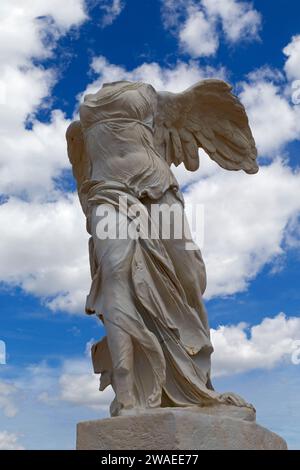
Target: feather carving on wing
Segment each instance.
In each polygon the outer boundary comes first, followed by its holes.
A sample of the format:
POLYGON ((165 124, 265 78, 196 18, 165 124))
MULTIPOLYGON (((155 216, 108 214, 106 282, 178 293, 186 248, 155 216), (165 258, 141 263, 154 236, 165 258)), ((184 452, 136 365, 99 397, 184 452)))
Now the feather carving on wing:
POLYGON ((222 80, 203 80, 182 93, 158 92, 158 107, 155 119, 155 144, 158 151, 170 166, 173 162, 177 167, 182 161, 187 169, 193 171, 197 170, 199 166, 198 148, 203 148, 208 155, 223 168, 229 170, 243 170, 250 174, 258 172, 256 145, 249 124, 247 115, 244 107, 236 96, 231 93, 231 87, 222 80))

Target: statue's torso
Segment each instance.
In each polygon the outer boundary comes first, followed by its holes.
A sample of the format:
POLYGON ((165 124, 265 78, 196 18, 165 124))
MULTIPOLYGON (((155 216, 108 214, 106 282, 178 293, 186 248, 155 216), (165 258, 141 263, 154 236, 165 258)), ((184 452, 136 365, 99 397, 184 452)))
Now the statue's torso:
POLYGON ((86 151, 91 163, 91 179, 98 181, 120 181, 128 185, 140 196, 145 194, 155 199, 159 198, 169 187, 177 187, 177 182, 165 161, 159 155, 154 146, 153 137, 153 121, 156 110, 157 98, 155 90, 148 84, 134 84, 135 86, 123 84, 111 85, 108 89, 104 89, 81 105, 80 112, 81 123, 84 129, 86 151))

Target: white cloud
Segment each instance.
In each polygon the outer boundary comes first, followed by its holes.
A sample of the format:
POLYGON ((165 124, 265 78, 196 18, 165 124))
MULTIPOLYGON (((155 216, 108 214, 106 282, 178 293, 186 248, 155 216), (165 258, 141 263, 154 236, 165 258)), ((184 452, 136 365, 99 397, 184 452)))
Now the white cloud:
MULTIPOLYGON (((34 119, 32 130, 27 130, 17 125, 15 125, 13 135, 3 138, 0 153, 0 162, 2 163, 0 173, 0 192, 7 194, 11 194, 20 195, 25 194, 32 199, 46 199, 51 197, 55 197, 54 186, 54 178, 59 176, 63 169, 69 168, 69 164, 66 152, 65 131, 69 121, 65 119, 64 114, 57 110, 52 112, 50 122, 44 124, 34 119)), ((16 113, 12 111, 12 116, 16 119, 16 113)))
MULTIPOLYGON (((109 406, 114 397, 114 392, 110 386, 106 388, 104 392, 99 393, 99 375, 93 373, 90 355, 89 352, 80 358, 75 357, 63 360, 59 367, 54 368, 50 366, 45 362, 28 367, 18 384, 20 388, 21 386, 37 400, 50 406, 60 406, 62 402, 66 402, 75 405, 89 408, 108 413, 109 406)), ((96 341, 92 340, 87 344, 86 348, 90 350, 91 343, 96 341)))
POLYGON ((286 60, 283 72, 266 66, 259 69, 249 74, 247 81, 240 82, 240 97, 247 110, 260 155, 272 157, 289 143, 293 141, 300 140, 300 113, 299 98, 300 76, 300 35, 292 37, 291 41, 283 50, 286 60), (292 86, 295 81, 295 87, 292 86))
POLYGON ((99 392, 99 375, 94 374, 91 370, 90 359, 87 361, 65 361, 64 368, 59 380, 60 394, 60 399, 67 402, 78 405, 87 406, 94 409, 106 411, 107 412, 114 397, 114 393, 111 387, 107 387, 103 392, 99 392))
MULTIPOLYGON (((211 329, 211 337, 214 348, 214 353, 212 357, 212 377, 228 376, 239 373, 244 373, 251 370, 263 369, 267 370, 272 369, 285 362, 292 364, 292 355, 295 350, 295 342, 300 340, 300 317, 287 317, 283 312, 272 318, 265 317, 258 325, 250 326, 245 323, 234 325, 222 325, 215 329, 211 329)), ((59 380, 59 399, 74 404, 108 412, 109 406, 115 394, 110 386, 103 392, 99 393, 99 376, 91 372, 90 358, 83 360, 68 360, 64 362, 59 380)))
MULTIPOLYGON (((82 2, 66 2, 63 9, 56 13, 55 3, 37 2, 30 13, 21 8, 12 8, 6 30, 8 35, 19 34, 18 30, 9 25, 17 23, 19 16, 32 27, 33 37, 17 51, 20 38, 16 36, 10 43, 12 58, 2 76, 10 98, 4 105, 1 117, 3 137, 0 155, 1 163, 1 191, 7 194, 23 194, 25 190, 34 201, 26 202, 13 198, 0 206, 0 215, 3 238, 0 250, 0 279, 13 285, 21 285, 24 290, 46 299, 47 305, 54 310, 60 309, 72 312, 81 312, 89 284, 89 268, 84 219, 76 197, 61 195, 54 191, 53 178, 69 165, 66 158, 64 132, 68 122, 60 111, 52 111, 52 122, 44 124, 34 119, 32 130, 23 128, 26 116, 33 113, 47 95, 55 78, 53 72, 32 64, 31 57, 40 58, 45 54, 51 54, 53 42, 45 43, 42 37, 55 23, 56 31, 54 39, 71 27, 82 22, 86 17, 82 2), (52 23, 34 22, 36 15, 52 15, 52 23), (58 199, 44 204, 35 199, 37 197, 58 199)), ((276 193, 290 202, 285 205, 279 224, 277 216, 271 210, 270 223, 274 230, 270 239, 268 232, 254 234, 253 240, 248 247, 235 247, 240 255, 238 263, 224 247, 235 241, 230 224, 223 244, 211 237, 210 248, 206 249, 208 270, 211 274, 209 295, 232 293, 245 289, 249 280, 258 272, 262 265, 282 250, 284 227, 299 209, 294 199, 285 188, 276 193), (232 277, 228 277, 226 264, 237 269, 232 277), (250 266, 250 259, 254 256, 256 261, 250 266)), ((295 138, 295 110, 285 102, 275 84, 267 83, 252 77, 252 84, 243 84, 241 96, 249 110, 260 148, 269 151, 295 138), (275 127, 277 121, 279 132, 272 138, 271 132, 275 127), (268 120, 260 118, 271 110, 268 120), (269 103, 275 103, 273 109, 269 103)), ((144 64, 130 71, 110 63, 103 57, 94 58, 92 67, 98 78, 87 88, 89 92, 96 90, 103 82, 121 79, 142 80, 152 83, 157 89, 180 91, 200 79, 212 76, 224 78, 226 72, 209 67, 200 68, 196 61, 180 62, 173 68, 162 68, 156 63, 144 64)), ((229 176, 214 180, 215 168, 212 163, 205 164, 198 174, 183 174, 181 169, 176 170, 182 183, 194 182, 201 174, 207 178, 199 181, 199 188, 205 186, 209 195, 218 184, 218 193, 222 202, 231 204, 230 198, 223 200, 223 191, 230 195, 233 188, 229 176)), ((239 214, 233 221, 238 232, 245 233, 245 221, 239 214)), ((214 205, 216 201, 208 202, 197 186, 193 186, 193 195, 201 202, 214 205)), ((298 177, 281 166, 278 171, 289 172, 287 183, 298 181, 298 177)), ((216 213, 209 230, 212 235, 220 219, 216 213)), ((247 200, 241 197, 241 206, 247 204, 247 200)), ((239 194, 246 194, 241 186, 239 194)))
MULTIPOLYGON (((268 67, 263 67, 249 74, 248 79, 239 84, 240 90, 239 95, 247 110, 254 135, 261 156, 276 157, 277 153, 286 145, 294 140, 300 140, 300 106, 292 105, 291 96, 287 96, 285 76, 282 72, 268 67)), ((164 89, 175 92, 181 91, 201 79, 211 77, 227 79, 227 73, 224 68, 200 67, 196 61, 192 60, 188 63, 179 61, 174 68, 164 68, 156 63, 145 63, 133 70, 129 71, 120 66, 109 63, 103 56, 95 57, 92 63, 92 70, 100 76, 86 88, 85 93, 92 93, 98 90, 104 82, 125 79, 134 81, 139 80, 152 83, 155 88, 159 90, 164 89)), ((295 38, 285 50, 296 50, 297 41, 295 38)), ((285 68, 289 69, 288 62, 295 55, 291 52, 285 68)), ((206 47, 200 42, 195 42, 195 47, 206 47)), ((191 18, 191 22, 196 21, 198 17, 195 13, 191 18)))
POLYGON ((93 59, 91 67, 98 77, 95 81, 88 86, 84 93, 92 93, 96 91, 106 82, 121 80, 142 81, 150 83, 158 90, 166 90, 174 92, 182 91, 201 79, 213 77, 223 79, 227 76, 224 68, 217 69, 212 67, 200 67, 198 62, 191 60, 189 63, 178 61, 174 67, 169 67, 163 68, 157 62, 148 63, 144 63, 133 70, 129 71, 122 67, 108 62, 106 58, 102 56, 98 56, 93 59))
POLYGON ((24 450, 24 447, 18 443, 19 436, 13 433, 10 433, 6 431, 0 431, 0 450, 24 450))
MULTIPOLYGON (((61 310, 73 313, 83 312, 85 298, 89 288, 90 279, 87 242, 88 236, 85 231, 85 221, 76 195, 63 195, 52 191, 52 179, 64 166, 67 161, 64 134, 66 122, 61 112, 55 110, 51 124, 45 124, 34 120, 33 131, 21 130, 17 147, 14 140, 9 142, 9 153, 15 151, 15 159, 7 161, 3 169, 3 190, 10 193, 21 192, 23 188, 30 188, 31 197, 38 195, 44 195, 49 198, 50 192, 54 201, 46 202, 37 200, 25 201, 12 197, 4 204, 0 205, 0 225, 2 229, 2 243, 0 247, 0 280, 13 285, 19 285, 27 292, 43 298, 52 310, 61 310)), ((93 70, 99 74, 99 78, 87 88, 89 92, 99 88, 103 82, 121 79, 140 80, 148 81, 159 89, 182 90, 201 78, 217 74, 213 69, 207 68, 203 70, 195 63, 186 64, 181 62, 173 69, 164 69, 155 63, 143 65, 129 72, 122 68, 109 63, 102 57, 93 60, 93 70)), ((220 70, 219 77, 224 76, 224 71, 220 70)))
POLYGON ((276 161, 268 166, 262 166, 258 174, 250 176, 240 172, 226 172, 218 168, 215 164, 209 163, 215 170, 190 186, 185 196, 186 204, 191 205, 204 204, 204 227, 205 231, 203 253, 207 268, 208 284, 206 295, 209 298, 216 296, 229 295, 246 290, 249 283, 267 263, 271 263, 286 250, 285 242, 288 232, 288 224, 300 211, 300 174, 291 170, 280 161, 276 161))
POLYGON ((41 297, 48 298, 47 304, 54 309, 62 309, 68 311, 83 311, 84 301, 88 290, 90 277, 89 270, 87 236, 85 229, 85 221, 76 195, 67 195, 54 202, 42 203, 26 202, 12 197, 6 204, 0 205, 0 221, 2 242, 0 248, 0 279, 13 285, 21 285, 24 290, 41 297))
MULTIPOLYGON (((259 325, 250 326, 245 323, 234 325, 220 326, 216 329, 211 329, 212 342, 215 350, 212 359, 212 377, 226 376, 258 369, 273 369, 285 361, 291 363, 292 355, 295 350, 295 341, 300 340, 300 318, 294 317, 287 317, 282 313, 272 318, 265 317, 259 325)), ((51 387, 52 396, 45 394, 39 396, 40 400, 50 405, 58 405, 60 401, 66 402, 79 406, 83 406, 108 413, 109 406, 114 397, 114 392, 110 386, 103 392, 99 392, 99 375, 93 374, 90 357, 82 359, 70 359, 64 361, 51 387)), ((40 383, 36 391, 49 389, 49 385, 40 383)), ((34 376, 40 370, 45 375, 45 366, 37 366, 34 376)))
POLYGON ((257 39, 261 23, 261 16, 259 12, 253 8, 253 4, 245 1, 229 0, 202 0, 202 4, 206 11, 209 17, 215 17, 221 20, 223 30, 227 39, 232 42, 238 42, 242 40, 246 40, 257 39))
MULTIPOLYGON (((293 224, 288 228, 289 222, 295 219, 300 210, 300 175, 294 172, 279 161, 263 167, 258 175, 252 176, 236 173, 224 172, 208 159, 203 157, 202 177, 198 182, 191 185, 186 195, 186 204, 205 204, 205 240, 203 252, 208 272, 208 284, 207 297, 233 294, 245 290, 249 283, 266 264, 276 260, 286 249, 285 242, 289 237, 289 229, 294 230, 293 224), (222 225, 222 238, 219 230, 222 225)), ((1 279, 12 284, 21 285, 25 290, 38 296, 51 299, 48 304, 53 309, 60 309, 74 313, 83 311, 83 305, 90 281, 88 260, 87 239, 84 220, 76 195, 57 202, 40 205, 12 199, 5 205, 0 206, 0 222, 3 232, 0 253, 1 279)))
POLYGON ((46 69, 38 62, 48 57, 52 54, 58 39, 73 27, 81 25, 87 18, 84 0, 31 0, 29 9, 23 0, 2 0, 0 7, 1 30, 0 35, 0 123, 1 131, 0 166, 0 192, 11 194, 26 194, 32 197, 52 189, 53 183, 52 178, 56 176, 62 168, 68 167, 65 151, 62 151, 63 133, 68 124, 61 112, 57 111, 53 112, 52 121, 46 125, 35 121, 32 129, 25 130, 25 122, 28 117, 32 118, 39 107, 46 106, 45 100, 49 95, 56 78, 54 69, 46 69))
MULTIPOLYGON (((220 326, 216 329, 211 329, 212 342, 215 350, 212 359, 212 377, 228 376, 257 369, 270 370, 284 363, 292 363, 292 355, 295 350, 295 344, 300 338, 300 317, 287 317, 281 313, 273 318, 264 318, 260 324, 250 326, 245 323, 234 325, 220 326)), ((59 407, 65 402, 73 405, 90 408, 108 414, 110 404, 114 397, 114 392, 110 386, 103 392, 99 392, 99 375, 93 374, 90 358, 85 357, 64 360, 60 367, 55 369, 49 367, 43 363, 28 369, 23 377, 21 384, 26 392, 48 406, 59 407)))
MULTIPOLYGON (((22 194, 25 189, 32 199, 39 195, 56 197, 60 200, 42 204, 37 201, 26 202, 13 198, 0 207, 0 223, 2 234, 0 249, 0 274, 3 281, 19 285, 26 291, 45 298, 51 308, 75 312, 81 311, 89 285, 89 271, 85 224, 77 199, 73 195, 63 196, 53 192, 53 178, 68 165, 65 149, 64 131, 68 123, 60 111, 53 111, 51 123, 46 124, 33 120, 33 130, 25 130, 24 123, 28 114, 32 116, 49 95, 55 79, 55 72, 33 64, 31 58, 42 59, 51 55, 57 39, 70 28, 81 24, 86 18, 83 0, 32 0, 30 9, 24 7, 24 1, 1 0, 0 15, 3 19, 0 35, 0 97, 3 105, 0 111, 1 133, 1 190, 9 194, 22 194), (35 17, 48 15, 53 16, 51 21, 35 17)), ((181 168, 176 169, 183 184, 204 177, 189 190, 188 198, 205 203, 207 222, 205 253, 209 274, 209 296, 231 294, 245 289, 249 281, 263 265, 282 253, 284 240, 288 239, 287 224, 299 214, 299 176, 279 162, 263 168, 260 174, 254 177, 223 172, 205 157, 198 173, 183 173, 181 168)), ((297 319, 287 319, 282 316, 266 320, 251 329, 250 339, 245 335, 246 326, 223 327, 212 334, 215 347, 215 370, 217 375, 228 374, 260 367, 275 367, 289 352, 292 338, 299 339, 299 324, 297 319)), ((285 101, 279 85, 256 78, 243 86, 241 96, 247 106, 261 152, 270 153, 299 136, 295 121, 300 114, 285 101)), ((56 388, 58 400, 105 410, 112 398, 111 388, 103 394, 98 392, 98 377, 92 374, 86 361, 74 360, 65 362, 58 377, 49 368, 31 369, 30 384, 37 389, 41 401, 53 400, 53 396, 47 394, 51 386, 56 388)), ((131 71, 108 63, 102 56, 94 60, 93 67, 100 77, 88 89, 101 86, 102 82, 120 79, 143 80, 150 82, 158 89, 181 90, 202 78, 213 76, 224 78, 224 69, 202 68, 194 61, 187 63, 179 62, 175 68, 162 68, 156 63, 144 64, 131 71)), ((236 14, 236 24, 221 9, 226 4, 245 5, 245 2, 212 1, 205 4, 219 8, 218 17, 228 40, 233 41, 257 34, 258 17, 250 11, 242 15, 236 14)), ((0 381, 0 407, 10 418, 17 412, 14 395, 17 387, 0 381)), ((298 42, 294 39, 284 52, 288 57, 285 69, 289 79, 296 78, 298 59, 298 42)), ((0 448, 21 448, 17 435, 2 431, 0 435, 0 448)), ((195 54, 199 54, 213 38, 207 35, 195 54)), ((217 13, 212 13, 210 18, 202 16, 210 25, 214 24, 217 13)), ((187 42, 196 44, 197 38, 193 33, 187 42)), ((115 11, 120 2, 114 1, 115 11)))
POLYGON ((18 409, 15 403, 15 394, 18 392, 17 387, 11 383, 5 382, 1 380, 0 383, 0 409, 2 409, 4 413, 7 417, 14 417, 17 413, 18 409))
POLYGON ((93 419, 99 419, 109 416, 109 405, 113 398, 113 392, 109 397, 109 390, 103 394, 98 391, 99 385, 99 376, 93 375, 90 360, 83 356, 63 359, 59 363, 57 355, 54 363, 49 357, 49 363, 46 361, 27 367, 10 366, 9 372, 10 380, 19 391, 17 399, 20 411, 13 419, 4 416, 0 417, 1 424, 0 429, 0 449, 8 449, 9 445, 19 447, 25 447, 33 450, 40 449, 74 449, 74 433, 78 422, 93 419), (75 390, 71 390, 74 385, 75 390))
POLYGON ((65 33, 71 27, 80 25, 87 17, 84 0, 66 0, 62 2, 59 0, 30 0, 30 7, 22 0, 2 0, 0 7, 1 30, 0 35, 0 59, 1 66, 7 64, 19 66, 30 61, 32 57, 39 58, 43 58, 49 56, 58 36, 65 33))
POLYGON ((218 49, 221 36, 221 29, 222 29, 226 40, 233 44, 242 41, 258 40, 261 23, 261 16, 259 12, 253 8, 252 3, 235 0, 203 0, 199 1, 191 0, 162 0, 162 15, 165 28, 169 29, 178 37, 181 48, 193 57, 211 56, 216 54, 218 49))
POLYGON ((264 318, 260 324, 250 327, 243 323, 238 325, 226 326, 220 326, 217 330, 211 329, 212 340, 215 350, 212 359, 212 370, 213 376, 232 375, 232 374, 245 372, 254 369, 271 369, 277 366, 284 361, 291 363, 291 357, 295 349, 295 341, 299 341, 300 337, 300 318, 296 317, 287 317, 282 313, 273 318, 264 318))
MULTIPOLYGON (((297 436, 299 418, 297 414, 299 399, 298 395, 299 375, 295 366, 278 368, 270 373, 262 373, 265 378, 262 385, 262 374, 240 375, 233 376, 237 371, 235 360, 243 363, 243 371, 262 369, 267 370, 278 365, 287 365, 290 360, 290 339, 296 337, 299 330, 299 319, 287 318, 283 321, 278 321, 277 317, 265 320, 253 328, 235 325, 231 327, 247 333, 247 338, 240 338, 239 333, 235 334, 221 328, 212 334, 216 351, 213 356, 214 377, 218 376, 216 390, 223 391, 231 383, 230 389, 238 393, 256 406, 260 423, 276 432, 284 435, 289 441, 298 443, 297 436), (244 348, 248 337, 251 346, 244 348), (269 341, 270 348, 264 347, 265 341, 269 341), (250 356, 257 358, 252 360, 244 359, 250 356), (223 351, 227 360, 222 360, 223 351), (277 353, 276 342, 281 353, 277 353)), ((108 417, 108 406, 113 394, 104 401, 101 396, 106 395, 97 391, 98 385, 91 373, 91 367, 82 360, 74 358, 67 367, 48 367, 43 363, 35 367, 35 371, 23 369, 16 371, 27 401, 22 400, 20 404, 22 411, 14 420, 12 429, 10 420, 2 421, 1 430, 7 429, 6 434, 17 431, 18 435, 14 434, 15 438, 26 436, 25 445, 31 449, 74 449, 74 431, 78 422, 108 417), (73 378, 77 392, 64 394, 65 399, 62 399, 62 390, 59 380, 63 373, 69 373, 67 388, 71 387, 73 378), (87 374, 86 379, 81 382, 78 378, 87 374), (36 432, 39 427, 43 428, 43 434, 36 432), (86 393, 89 400, 83 398, 86 393), (76 387, 79 382, 82 388, 76 387), (99 395, 99 404, 96 400, 99 395), (94 391, 88 391, 93 387, 94 391)), ((19 442, 9 439, 0 430, 0 443, 6 448, 10 445, 20 446, 19 442)))
POLYGON ((202 10, 198 10, 191 6, 187 19, 179 31, 179 40, 184 51, 189 53, 193 57, 198 57, 215 55, 219 45, 218 35, 216 29, 214 21, 209 21, 206 17, 202 10))
POLYGON ((300 139, 300 107, 292 105, 282 89, 282 82, 278 82, 278 74, 273 73, 273 81, 270 75, 270 69, 266 77, 265 70, 260 70, 249 75, 249 81, 241 83, 241 88, 240 97, 248 112, 250 122, 260 155, 266 155, 272 157, 289 142, 300 139))
MULTIPOLYGON (((208 296, 227 295, 245 290, 249 282, 265 264, 273 261, 285 250, 284 242, 291 234, 286 228, 299 212, 299 175, 278 161, 269 166, 263 166, 260 173, 254 176, 225 172, 220 169, 202 153, 200 170, 194 173, 188 172, 181 167, 174 170, 181 184, 192 184, 187 194, 187 202, 204 204, 206 211, 206 235, 204 253, 208 271, 208 296), (220 225, 223 227, 221 239, 218 235, 220 225)), ((54 310, 65 310, 73 313, 82 311, 90 280, 84 218, 76 196, 66 196, 59 200, 42 205, 38 202, 27 203, 13 198, 0 207, 0 218, 4 239, 0 252, 1 280, 22 286, 26 291, 47 299, 47 305, 54 310)), ((266 73, 261 71, 251 75, 252 84, 243 83, 241 96, 248 109, 256 137, 261 151, 269 151, 294 138, 295 118, 294 113, 276 88, 276 83, 266 83, 266 73), (267 140, 278 119, 279 130, 272 140, 267 140), (260 115, 271 111, 267 123, 260 115)), ((93 59, 92 68, 98 76, 87 88, 86 92, 96 91, 104 82, 122 79, 141 80, 152 83, 156 88, 177 91, 184 89, 196 81, 210 75, 224 75, 224 70, 202 69, 193 61, 188 64, 179 62, 175 68, 161 68, 157 63, 145 64, 130 71, 110 63, 103 57, 93 59)), ((57 140, 52 143, 60 152, 51 151, 57 166, 62 165, 59 160, 65 152, 63 138, 63 117, 56 112, 57 140)), ((47 125, 35 123, 35 132, 41 143, 51 140, 47 125)), ((40 176, 45 187, 51 184, 49 178, 40 176)), ((25 168, 21 175, 26 178, 25 168)), ((40 154, 37 146, 36 155, 40 154)), ((49 176, 50 170, 44 172, 49 176)))
POLYGON ((24 290, 39 296, 48 298, 47 303, 51 308, 62 308, 68 311, 83 308, 89 277, 86 243, 87 237, 84 230, 84 220, 76 198, 71 195, 65 197, 55 190, 55 178, 60 176, 62 170, 70 167, 66 153, 65 131, 69 123, 60 110, 52 111, 50 122, 43 123, 33 117, 37 109, 46 105, 45 101, 49 96, 56 77, 54 69, 46 69, 36 62, 51 56, 58 39, 73 27, 79 27, 87 18, 85 0, 31 0, 29 9, 22 0, 3 0, 0 7, 1 28, 0 39, 0 76, 1 104, 0 111, 1 137, 0 160, 0 192, 6 195, 26 196, 27 202, 13 197, 0 206, 1 229, 2 233, 0 279, 4 282, 22 286, 24 290), (25 128, 25 122, 29 115, 32 123, 31 128, 25 128), (42 205, 41 201, 51 201, 42 205), (67 296, 72 290, 72 297, 67 296))
POLYGON ((102 26, 105 27, 111 25, 121 13, 123 10, 125 6, 125 2, 122 0, 100 0, 100 8, 103 10, 104 14, 102 18, 102 26))
POLYGON ((292 40, 283 50, 283 51, 287 58, 285 66, 285 71, 287 76, 290 81, 295 80, 300 80, 300 35, 297 35, 292 38, 292 40))
POLYGON ((4 341, 2 340, 0 340, 0 365, 5 365, 6 363, 6 345, 4 341))
MULTIPOLYGON (((273 318, 264 318, 260 324, 250 326, 244 323, 222 326, 211 330, 212 341, 215 349, 212 359, 212 370, 213 377, 228 376, 253 370, 269 370, 286 363, 291 363, 292 354, 295 350, 295 342, 300 340, 300 318, 294 317, 287 317, 282 313, 273 318)), ((91 359, 87 355, 80 358, 64 359, 59 367, 51 367, 45 362, 32 366, 22 371, 21 375, 14 380, 18 388, 22 390, 26 397, 30 397, 32 409, 30 412, 34 420, 38 415, 39 423, 41 418, 40 413, 52 414, 56 413, 63 417, 74 415, 71 407, 76 406, 78 413, 82 413, 84 409, 90 409, 97 413, 97 417, 106 417, 109 413, 109 406, 115 394, 110 386, 103 392, 99 392, 99 375, 95 375, 92 371, 91 359), (35 416, 39 405, 49 407, 43 409, 35 416)), ((3 443, 7 444, 0 432, 0 449, 3 443)), ((52 448, 55 438, 51 444, 52 448)), ((17 440, 14 445, 18 445, 17 440)))

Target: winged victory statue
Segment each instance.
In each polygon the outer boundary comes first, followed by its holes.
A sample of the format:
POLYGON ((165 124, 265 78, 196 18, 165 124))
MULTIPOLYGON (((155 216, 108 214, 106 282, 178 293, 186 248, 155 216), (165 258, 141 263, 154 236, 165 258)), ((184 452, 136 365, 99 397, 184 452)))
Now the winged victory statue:
POLYGON ((181 237, 162 237, 160 224, 152 220, 151 207, 176 207, 180 219, 186 224, 183 195, 169 166, 183 163, 187 170, 194 171, 199 167, 198 149, 202 148, 218 165, 227 170, 242 170, 251 175, 258 171, 256 148, 244 107, 226 82, 211 79, 198 82, 182 93, 158 92, 149 83, 121 81, 104 84, 97 93, 86 95, 80 107, 80 120, 73 122, 67 130, 68 155, 72 165, 81 205, 87 220, 87 229, 90 235, 89 250, 92 283, 86 304, 86 313, 98 315, 105 327, 106 336, 92 347, 92 357, 95 372, 101 374, 100 391, 111 385, 116 395, 111 405, 111 415, 131 414, 136 410, 163 407, 207 406, 221 404, 252 407, 236 394, 216 392, 213 388, 210 377, 212 347, 206 310, 202 298, 206 288, 206 273, 200 249, 186 250, 186 243, 190 241, 190 235, 185 230, 181 237), (132 208, 137 206, 142 208, 159 235, 155 237, 98 237, 99 209, 105 208, 106 214, 116 231, 126 231, 133 222, 132 208), (126 197, 128 212, 121 210, 120 199, 126 197))

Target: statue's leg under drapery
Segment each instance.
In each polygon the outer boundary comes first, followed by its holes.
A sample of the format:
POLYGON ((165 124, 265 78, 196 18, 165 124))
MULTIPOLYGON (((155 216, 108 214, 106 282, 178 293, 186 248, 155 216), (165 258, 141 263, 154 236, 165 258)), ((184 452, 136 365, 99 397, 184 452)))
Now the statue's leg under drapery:
MULTIPOLYGON (((197 250, 185 252, 185 237, 178 240, 144 239, 99 239, 96 232, 97 220, 95 205, 92 220, 92 232, 95 254, 99 265, 95 293, 94 309, 98 315, 102 314, 107 330, 107 338, 113 366, 113 383, 119 408, 171 406, 203 405, 218 400, 218 394, 210 389, 209 382, 211 345, 206 315, 201 296, 205 281, 205 271, 201 255, 197 250)), ((177 204, 183 217, 183 207, 177 197, 165 195, 158 203, 177 204)), ((128 226, 129 220, 127 216, 121 214, 116 224, 128 226)), ((117 202, 117 195, 113 193, 105 195, 113 203, 117 202)), ((133 197, 132 204, 139 202, 133 197)))
MULTIPOLYGON (((106 331, 108 345, 112 364, 112 384, 115 391, 117 404, 113 413, 118 414, 121 409, 128 409, 141 406, 146 407, 151 406, 155 407, 160 406, 162 385, 165 373, 165 364, 162 352, 158 341, 154 334, 145 326, 143 319, 137 308, 132 285, 132 261, 135 251, 136 240, 128 238, 123 239, 115 238, 100 239, 97 233, 97 224, 100 218, 96 216, 97 206, 93 210, 91 228, 95 255, 99 266, 96 302, 94 306, 97 314, 102 316, 106 331)), ((127 227, 128 223, 127 216, 120 214, 115 218, 116 212, 107 205, 109 225, 113 232, 115 223, 121 231, 123 226, 127 227)))
POLYGON ((132 338, 124 326, 123 309, 129 311, 132 309, 132 302, 130 290, 128 286, 130 267, 130 258, 132 255, 132 249, 130 241, 124 240, 100 240, 95 237, 96 251, 98 255, 98 262, 102 264, 101 273, 102 292, 101 299, 101 305, 99 305, 99 311, 101 311, 107 335, 107 339, 113 366, 113 383, 114 387, 117 391, 119 408, 131 408, 136 405, 134 393, 134 387, 132 371, 133 369, 133 347, 132 338))

